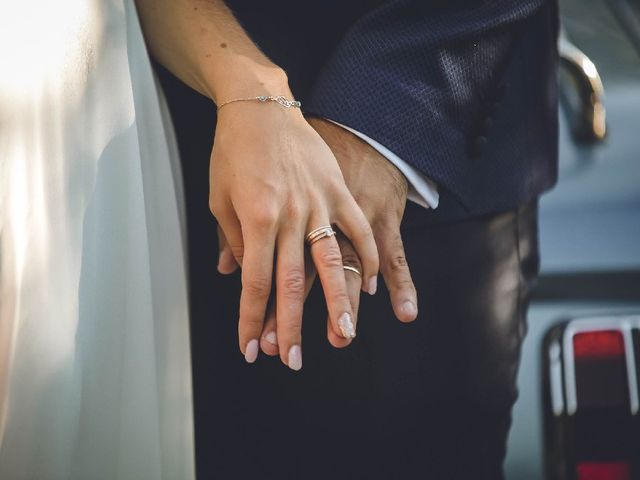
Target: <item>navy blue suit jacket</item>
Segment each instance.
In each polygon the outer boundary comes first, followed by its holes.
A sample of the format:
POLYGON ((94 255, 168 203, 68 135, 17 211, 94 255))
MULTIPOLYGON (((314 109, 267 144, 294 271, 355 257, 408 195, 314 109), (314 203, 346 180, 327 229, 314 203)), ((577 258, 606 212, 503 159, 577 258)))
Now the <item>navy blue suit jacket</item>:
POLYGON ((439 184, 441 195, 441 207, 428 214, 437 219, 461 218, 513 208, 531 200, 555 183, 557 172, 557 105, 556 68, 557 0, 430 1, 426 0, 320 0, 316 1, 282 0, 261 1, 231 0, 226 2, 261 49, 287 71, 295 96, 302 100, 305 113, 326 117, 356 129, 378 141, 439 184))

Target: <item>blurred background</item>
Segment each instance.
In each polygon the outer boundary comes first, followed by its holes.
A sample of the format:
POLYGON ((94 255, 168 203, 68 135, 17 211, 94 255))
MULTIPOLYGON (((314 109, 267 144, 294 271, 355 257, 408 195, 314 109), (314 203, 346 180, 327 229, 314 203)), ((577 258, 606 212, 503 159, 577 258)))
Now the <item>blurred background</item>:
POLYGON ((543 197, 540 208, 541 275, 528 317, 529 329, 522 356, 519 377, 520 396, 515 408, 506 464, 507 479, 625 480, 640 478, 640 417, 638 413, 638 392, 640 360, 640 0, 560 0, 563 35, 560 45, 562 67, 559 76, 561 92, 560 125, 560 180, 555 189, 543 197))

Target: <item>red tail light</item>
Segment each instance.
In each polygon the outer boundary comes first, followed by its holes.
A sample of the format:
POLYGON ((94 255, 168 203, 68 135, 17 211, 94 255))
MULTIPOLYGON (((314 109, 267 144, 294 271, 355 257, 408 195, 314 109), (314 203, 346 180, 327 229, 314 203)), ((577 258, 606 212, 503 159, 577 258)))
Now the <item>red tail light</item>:
POLYGON ((616 330, 603 330, 576 334, 573 338, 574 353, 575 359, 584 358, 603 358, 619 357, 624 355, 624 343, 622 333, 616 330))
POLYGON ((597 462, 585 462, 577 464, 577 480, 631 480, 629 464, 623 462, 609 462, 605 463, 597 462))
POLYGON ((624 341, 621 330, 596 330, 577 333, 573 336, 577 401, 578 409, 613 409, 629 407, 629 395, 624 341))

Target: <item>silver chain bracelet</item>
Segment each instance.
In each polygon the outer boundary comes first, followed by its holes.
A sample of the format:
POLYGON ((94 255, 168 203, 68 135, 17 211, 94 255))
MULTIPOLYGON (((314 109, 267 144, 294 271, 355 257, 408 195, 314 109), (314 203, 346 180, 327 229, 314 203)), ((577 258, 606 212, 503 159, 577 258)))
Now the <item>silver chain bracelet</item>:
POLYGON ((286 97, 282 96, 257 96, 255 97, 251 97, 234 99, 224 102, 217 106, 217 110, 219 110, 224 106, 234 102, 251 101, 258 101, 263 103, 268 102, 275 102, 285 108, 301 108, 301 102, 299 101, 287 99, 286 97))

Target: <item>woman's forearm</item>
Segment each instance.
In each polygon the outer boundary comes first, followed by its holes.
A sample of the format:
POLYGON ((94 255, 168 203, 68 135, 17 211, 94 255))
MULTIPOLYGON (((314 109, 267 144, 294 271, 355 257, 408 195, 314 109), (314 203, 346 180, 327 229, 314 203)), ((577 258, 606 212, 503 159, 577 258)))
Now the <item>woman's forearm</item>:
POLYGON ((146 41, 153 56, 164 66, 189 86, 219 103, 235 98, 267 94, 286 95, 290 93, 285 72, 268 59, 249 38, 222 0, 136 0, 138 10, 146 41))

